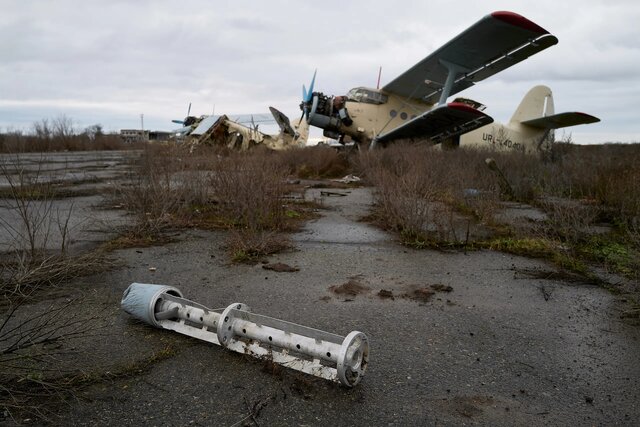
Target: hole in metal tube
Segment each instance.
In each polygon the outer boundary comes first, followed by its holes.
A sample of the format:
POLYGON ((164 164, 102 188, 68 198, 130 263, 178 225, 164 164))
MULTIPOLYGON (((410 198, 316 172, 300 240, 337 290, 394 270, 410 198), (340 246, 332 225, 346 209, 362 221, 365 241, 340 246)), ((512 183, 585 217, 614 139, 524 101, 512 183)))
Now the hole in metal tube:
POLYGON ((327 357, 331 357, 331 353, 329 352, 326 353, 327 357))
POLYGON ((269 341, 272 341, 272 337, 270 336, 268 337, 269 341))
POLYGON ((300 349, 300 344, 297 344, 296 347, 298 349, 300 349))
POLYGON ((242 331, 245 335, 246 333, 246 329, 242 329, 242 331))

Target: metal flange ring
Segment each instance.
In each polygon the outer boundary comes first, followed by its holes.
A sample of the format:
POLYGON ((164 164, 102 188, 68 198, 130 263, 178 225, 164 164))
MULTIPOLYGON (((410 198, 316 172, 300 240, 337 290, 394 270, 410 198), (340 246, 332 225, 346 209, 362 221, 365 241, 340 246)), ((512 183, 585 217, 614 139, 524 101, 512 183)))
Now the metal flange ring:
POLYGON ((369 345, 367 336, 363 332, 353 331, 347 335, 343 341, 337 361, 337 371, 339 380, 344 386, 352 387, 359 383, 366 371, 369 358, 369 345))
POLYGON ((236 335, 233 330, 233 319, 234 321, 233 311, 236 310, 250 311, 250 308, 246 304, 240 303, 233 303, 226 308, 222 313, 218 321, 217 331, 217 335, 219 343, 222 347, 227 347, 232 338, 236 335))

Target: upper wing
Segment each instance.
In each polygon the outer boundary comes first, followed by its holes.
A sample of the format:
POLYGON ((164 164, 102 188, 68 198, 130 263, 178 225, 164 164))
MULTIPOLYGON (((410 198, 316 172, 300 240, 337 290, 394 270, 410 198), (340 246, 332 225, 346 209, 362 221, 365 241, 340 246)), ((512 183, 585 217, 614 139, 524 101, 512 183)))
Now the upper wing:
POLYGON ((521 124, 544 129, 555 129, 572 126, 583 124, 595 123, 600 121, 600 119, 594 116, 585 113, 575 112, 567 112, 543 117, 526 121, 522 121, 521 124))
POLYGON ((446 105, 440 106, 426 112, 403 125, 377 137, 376 140, 382 142, 388 142, 399 139, 410 138, 427 138, 436 143, 440 142, 444 139, 468 132, 493 122, 492 118, 484 113, 474 108, 462 103, 453 102, 446 105))
POLYGON ((469 28, 385 86, 383 90, 409 98, 435 102, 443 88, 450 70, 445 64, 452 64, 460 72, 456 77, 451 92, 446 96, 455 94, 492 75, 501 71, 558 42, 557 38, 538 25, 519 15, 511 12, 495 12, 486 16, 469 28))

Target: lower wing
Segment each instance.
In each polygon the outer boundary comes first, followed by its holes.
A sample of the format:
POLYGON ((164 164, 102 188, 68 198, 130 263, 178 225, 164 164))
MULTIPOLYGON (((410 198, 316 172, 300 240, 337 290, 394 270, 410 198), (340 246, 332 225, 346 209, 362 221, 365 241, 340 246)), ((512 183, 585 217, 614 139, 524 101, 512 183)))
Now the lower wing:
POLYGON ((448 138, 469 132, 493 122, 492 118, 484 113, 474 108, 462 103, 453 102, 435 108, 386 133, 377 136, 374 141, 386 143, 401 139, 428 139, 434 143, 438 143, 448 138))

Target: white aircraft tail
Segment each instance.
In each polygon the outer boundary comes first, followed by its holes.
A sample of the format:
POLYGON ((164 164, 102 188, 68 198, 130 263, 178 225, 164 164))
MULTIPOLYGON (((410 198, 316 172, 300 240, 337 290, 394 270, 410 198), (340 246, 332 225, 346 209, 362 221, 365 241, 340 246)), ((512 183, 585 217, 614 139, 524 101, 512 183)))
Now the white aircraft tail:
POLYGON ((546 86, 538 85, 529 90, 520 103, 510 120, 509 124, 521 123, 540 118, 554 115, 554 107, 553 96, 550 88, 546 86))
POLYGON ((591 115, 579 112, 568 112, 555 114, 553 96, 550 88, 546 86, 540 85, 534 87, 526 94, 509 122, 509 126, 519 125, 526 128, 543 133, 549 130, 578 125, 599 122, 599 119, 591 115))

